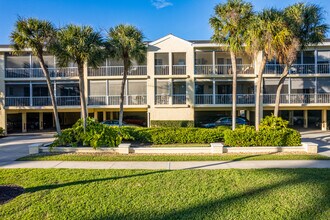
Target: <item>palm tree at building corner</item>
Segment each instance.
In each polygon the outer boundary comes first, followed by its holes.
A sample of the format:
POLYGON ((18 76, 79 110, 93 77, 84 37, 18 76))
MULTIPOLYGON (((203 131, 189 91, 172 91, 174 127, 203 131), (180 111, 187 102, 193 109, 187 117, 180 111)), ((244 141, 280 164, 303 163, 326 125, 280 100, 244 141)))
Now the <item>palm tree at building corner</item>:
POLYGON ((123 77, 122 82, 120 96, 119 126, 122 126, 123 118, 123 108, 124 102, 125 86, 130 69, 135 60, 138 64, 145 62, 146 58, 147 47, 143 41, 143 33, 134 26, 130 25, 124 25, 122 24, 110 29, 108 33, 107 46, 108 55, 112 58, 118 60, 122 60, 124 65, 123 77))
POLYGON ((81 116, 83 120, 84 132, 86 128, 87 108, 87 103, 85 93, 85 70, 87 70, 87 65, 92 67, 96 67, 100 65, 105 59, 104 52, 104 43, 101 35, 99 32, 95 32, 92 27, 88 26, 79 26, 70 24, 65 27, 57 32, 57 41, 53 46, 51 51, 56 55, 56 59, 59 66, 64 67, 68 66, 69 62, 73 62, 77 64, 79 79, 79 89, 81 105, 81 116))
POLYGON ((214 11, 214 16, 210 18, 209 22, 214 32, 212 37, 212 41, 220 45, 221 44, 226 45, 228 50, 230 51, 233 78, 232 93, 232 128, 234 131, 236 124, 236 110, 237 76, 237 67, 236 58, 238 53, 244 51, 245 36, 245 32, 249 22, 253 14, 253 8, 251 3, 245 2, 241 0, 229 0, 225 3, 221 3, 215 6, 214 11))
POLYGON ((290 38, 288 38, 286 43, 287 47, 283 47, 279 48, 277 57, 284 65, 284 69, 282 73, 277 87, 274 114, 277 118, 279 112, 280 98, 281 90, 283 86, 285 80, 293 63, 296 59, 296 55, 299 50, 303 50, 309 45, 315 45, 321 43, 325 40, 327 31, 329 30, 329 26, 323 23, 324 19, 323 9, 319 6, 314 4, 297 3, 288 7, 284 9, 284 17, 287 23, 287 25, 291 30, 293 34, 290 38))
POLYGON ((48 68, 45 63, 44 58, 44 52, 49 49, 52 44, 54 40, 56 35, 56 31, 52 24, 48 21, 31 18, 26 19, 22 18, 18 18, 16 22, 14 31, 12 32, 10 36, 14 53, 19 53, 26 49, 31 49, 33 55, 37 57, 38 60, 43 73, 45 77, 52 104, 57 134, 61 135, 61 131, 57 109, 57 105, 54 94, 54 90, 53 86, 51 82, 48 68))

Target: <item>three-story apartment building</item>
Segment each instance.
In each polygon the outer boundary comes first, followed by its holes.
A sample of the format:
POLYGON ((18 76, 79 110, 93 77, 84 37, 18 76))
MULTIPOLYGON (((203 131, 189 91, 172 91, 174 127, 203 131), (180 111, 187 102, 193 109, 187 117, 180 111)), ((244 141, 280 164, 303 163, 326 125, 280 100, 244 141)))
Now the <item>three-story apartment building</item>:
MULTIPOLYGON (((232 96, 232 70, 229 52, 222 47, 208 41, 187 41, 170 34, 160 39, 148 43, 147 63, 139 65, 133 65, 128 76, 125 92, 124 117, 128 122, 149 126, 155 121, 173 121, 193 122, 198 125, 204 122, 215 120, 223 116, 231 114, 232 96)), ((28 50, 23 55, 12 55, 9 45, 1 45, 0 53, 0 127, 4 127, 8 132, 25 132, 35 130, 50 129, 54 127, 52 109, 47 87, 43 74, 36 59, 28 50)), ((330 41, 326 41, 324 44, 310 47, 298 54, 296 62, 292 67, 283 87, 281 97, 280 115, 290 121, 291 125, 301 127, 318 127, 324 130, 328 128, 328 117, 330 120, 330 41)), ((123 70, 122 61, 106 60, 102 66, 96 69, 89 68, 85 70, 85 85, 89 116, 96 117, 99 121, 118 119, 120 90, 123 70)), ((50 55, 44 58, 50 71, 59 111, 60 122, 63 128, 72 125, 80 116, 80 105, 77 66, 72 62, 68 67, 60 68, 56 66, 56 58, 50 55)), ((255 96, 258 61, 252 61, 248 55, 243 53, 237 56, 238 71, 237 102, 238 115, 246 117, 252 122, 255 117, 255 96)), ((267 63, 264 72, 262 106, 262 115, 270 115, 274 108, 276 87, 283 67, 274 60, 267 63)))

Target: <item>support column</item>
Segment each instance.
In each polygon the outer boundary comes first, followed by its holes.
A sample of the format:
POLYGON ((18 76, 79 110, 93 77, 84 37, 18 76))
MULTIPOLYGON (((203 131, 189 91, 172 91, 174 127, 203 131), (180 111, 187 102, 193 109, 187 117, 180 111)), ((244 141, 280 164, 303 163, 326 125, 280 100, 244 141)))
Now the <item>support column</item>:
POLYGON ((173 66, 172 62, 173 64, 172 60, 173 62, 172 58, 173 60, 173 56, 172 52, 169 52, 169 75, 172 75, 173 66))
POLYGON ((110 120, 113 120, 113 112, 110 112, 110 120))
POLYGON ((247 118, 250 122, 250 110, 246 110, 246 120, 247 118))
POLYGON ((291 110, 289 110, 289 124, 292 125, 293 125, 293 121, 294 115, 293 113, 295 113, 291 110))
POLYGON ((212 74, 215 74, 216 72, 216 52, 214 51, 212 51, 212 74))
POLYGON ((322 131, 326 131, 328 127, 327 122, 327 111, 328 110, 324 109, 322 111, 322 128, 321 126, 322 131))
POLYGON ((94 111, 94 119, 98 120, 98 112, 96 111, 94 111))
POLYGON ((28 113, 24 112, 22 114, 22 131, 23 133, 27 132, 27 114, 28 113))
POLYGON ((106 111, 103 111, 103 121, 107 120, 106 115, 106 111))
POLYGON ((39 112, 39 130, 43 130, 43 113, 41 112, 39 112))
MULTIPOLYGON (((213 79, 213 88, 212 86, 213 90, 212 95, 213 93, 212 100, 212 104, 216 104, 216 94, 215 96, 216 92, 216 88, 215 79, 213 79)), ((209 104, 208 102, 207 104, 209 104)))
POLYGON ((307 128, 308 128, 308 110, 304 110, 304 126, 302 127, 307 128))

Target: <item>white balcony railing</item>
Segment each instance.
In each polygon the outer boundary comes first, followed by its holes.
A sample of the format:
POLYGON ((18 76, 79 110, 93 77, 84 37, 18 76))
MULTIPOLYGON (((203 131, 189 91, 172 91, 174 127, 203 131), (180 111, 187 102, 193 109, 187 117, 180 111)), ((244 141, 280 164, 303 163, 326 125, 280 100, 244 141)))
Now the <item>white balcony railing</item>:
MULTIPOLYGON (((213 65, 195 65, 195 75, 210 75, 214 74, 219 75, 231 75, 232 73, 232 65, 230 64, 216 64, 213 70, 213 65)), ((254 70, 251 64, 237 64, 237 74, 254 74, 254 70)))
POLYGON ((164 94, 160 94, 162 95, 155 95, 155 104, 158 105, 168 105, 170 102, 170 95, 164 94))
POLYGON ((146 105, 147 103, 147 96, 145 95, 128 95, 127 98, 128 103, 126 104, 131 105, 146 105))
MULTIPOLYGON (((317 103, 315 104, 324 103, 330 103, 330 94, 326 93, 322 94, 323 93, 318 93, 316 94, 281 94, 280 101, 281 104, 312 104, 317 103)), ((266 104, 275 104, 276 94, 264 94, 263 97, 263 103, 266 104)))
POLYGON ((30 97, 6 97, 5 100, 5 105, 8 106, 30 106, 30 97))
MULTIPOLYGON (((35 78, 44 77, 44 74, 41 68, 6 68, 5 73, 5 77, 8 78, 35 78)), ((64 68, 49 68, 48 70, 51 78, 52 77, 75 77, 79 76, 77 67, 68 67, 64 68)))
MULTIPOLYGON (((27 97, 6 97, 5 101, 5 105, 8 106, 39 106, 37 107, 44 106, 50 106, 52 105, 50 96, 42 96, 40 97, 31 97, 33 98, 27 97)), ((78 96, 58 96, 57 95, 56 100, 58 106, 73 106, 80 105, 80 97, 78 96)))
POLYGON ((51 98, 48 96, 45 96, 41 97, 32 97, 32 106, 48 106, 52 105, 51 102, 51 98))
POLYGON ((169 75, 169 65, 155 65, 155 75, 169 75))
POLYGON ((173 65, 172 68, 172 75, 186 75, 186 65, 173 65))
MULTIPOLYGON (((102 66, 104 67, 94 68, 89 68, 88 72, 88 76, 122 76, 124 71, 124 67, 122 66, 102 66)), ((132 66, 129 71, 128 75, 147 75, 147 66, 145 65, 141 65, 139 66, 132 66)))
POLYGON ((195 65, 195 75, 212 75, 214 73, 213 66, 214 65, 195 65))
POLYGON ((172 104, 186 104, 186 94, 173 94, 172 97, 172 104))
MULTIPOLYGON (((289 72, 289 74, 329 74, 330 72, 330 64, 316 64, 318 65, 312 64, 294 64, 290 67, 289 72)), ((264 74, 282 74, 282 73, 284 69, 284 65, 280 64, 266 64, 264 71, 264 74)))
MULTIPOLYGON (((119 105, 120 103, 120 95, 116 95, 112 96, 89 96, 88 100, 88 104, 91 105, 119 105)), ((145 95, 126 95, 128 96, 124 96, 124 105, 146 105, 147 103, 147 96, 145 95)))
POLYGON ((213 95, 211 94, 196 94, 195 97, 195 104, 213 104, 213 95))

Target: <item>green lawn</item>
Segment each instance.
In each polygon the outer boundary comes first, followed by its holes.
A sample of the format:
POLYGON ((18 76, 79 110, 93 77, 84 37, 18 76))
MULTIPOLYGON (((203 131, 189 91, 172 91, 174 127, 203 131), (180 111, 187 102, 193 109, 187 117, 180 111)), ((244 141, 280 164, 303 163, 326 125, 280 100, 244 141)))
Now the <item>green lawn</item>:
POLYGON ((69 161, 217 161, 221 160, 224 161, 233 160, 237 161, 242 160, 330 160, 330 157, 328 157, 316 154, 280 154, 282 153, 274 154, 261 154, 257 155, 249 154, 235 154, 213 155, 211 154, 201 155, 160 155, 153 154, 155 155, 133 154, 127 155, 98 153, 92 154, 72 154, 74 153, 58 154, 53 153, 49 154, 45 154, 28 156, 17 159, 25 162, 25 160, 40 161, 50 160, 69 161))
POLYGON ((16 184, 25 187, 25 193, 5 204, 0 206, 0 219, 132 219, 253 219, 330 219, 330 169, 278 169, 256 170, 191 170, 171 171, 93 170, 45 169, 0 169, 0 184, 16 184))

